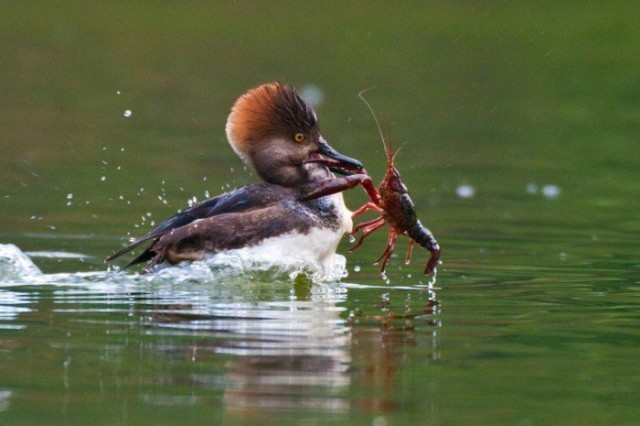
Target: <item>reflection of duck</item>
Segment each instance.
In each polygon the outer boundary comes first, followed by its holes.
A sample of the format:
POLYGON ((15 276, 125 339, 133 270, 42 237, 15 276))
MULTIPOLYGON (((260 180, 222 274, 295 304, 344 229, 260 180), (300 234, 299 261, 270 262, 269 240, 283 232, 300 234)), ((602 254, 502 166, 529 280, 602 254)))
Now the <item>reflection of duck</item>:
MULTIPOLYGON (((438 358, 436 319, 423 317, 416 322, 425 326, 414 328, 414 317, 436 312, 431 302, 411 309, 399 294, 392 303, 384 296, 378 309, 354 317, 346 314, 347 295, 343 287, 315 285, 307 291, 299 286, 295 289, 298 300, 288 300, 271 285, 265 300, 235 303, 211 303, 210 298, 184 294, 184 299, 198 302, 162 305, 153 310, 150 325, 165 330, 173 328, 198 335, 197 339, 180 339, 169 331, 155 352, 174 360, 190 361, 199 366, 185 377, 185 370, 172 371, 173 382, 223 393, 222 399, 226 422, 234 424, 274 423, 284 412, 304 413, 306 419, 314 418, 323 424, 336 420, 343 422, 346 413, 383 415, 401 410, 410 373, 402 370, 407 366, 438 358)), ((231 300, 236 292, 247 293, 235 286, 224 286, 230 293, 223 298, 231 300)), ((179 395, 174 403, 182 403, 179 395)))
MULTIPOLYGON (((188 377, 176 376, 175 382, 190 383, 195 387, 218 390, 223 386, 223 402, 226 415, 233 419, 232 424, 248 424, 249 417, 261 424, 265 423, 264 416, 271 412, 305 409, 325 415, 332 413, 343 414, 349 410, 350 404, 346 397, 351 381, 351 333, 346 320, 340 317, 344 310, 339 304, 346 301, 346 292, 336 286, 319 284, 309 288, 297 288, 295 292, 307 300, 287 300, 288 288, 283 295, 277 287, 270 286, 267 290, 270 301, 249 301, 225 303, 211 303, 207 297, 199 298, 192 294, 184 300, 200 301, 192 304, 167 304, 155 309, 160 314, 152 316, 152 324, 164 330, 173 329, 198 333, 198 339, 185 341, 172 339, 173 333, 167 333, 167 339, 161 341, 164 349, 157 351, 165 357, 189 359, 201 366, 209 365, 216 368, 195 369, 188 377)), ((232 297, 239 292, 237 286, 222 285, 219 289, 230 291, 225 296, 232 297)))
POLYGON ((228 140, 235 151, 266 183, 245 186, 206 201, 178 213, 150 232, 109 257, 110 261, 148 241, 152 241, 152 245, 127 266, 148 261, 145 272, 166 261, 172 265, 184 260, 201 260, 205 254, 225 250, 264 245, 275 254, 287 255, 293 249, 313 262, 322 263, 333 254, 342 236, 352 228, 351 214, 345 206, 342 194, 338 193, 307 201, 300 201, 304 196, 320 186, 322 182, 333 178, 331 171, 346 175, 363 169, 359 161, 339 154, 321 136, 315 111, 304 102, 292 86, 276 83, 263 85, 249 91, 237 100, 228 118, 226 129, 228 140))

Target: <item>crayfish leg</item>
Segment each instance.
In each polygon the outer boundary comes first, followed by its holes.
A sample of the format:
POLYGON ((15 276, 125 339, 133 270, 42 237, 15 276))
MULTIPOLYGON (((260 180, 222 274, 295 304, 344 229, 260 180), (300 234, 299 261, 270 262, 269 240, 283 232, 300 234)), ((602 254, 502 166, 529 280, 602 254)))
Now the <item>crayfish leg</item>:
POLYGON ((352 218, 354 218, 360 215, 369 210, 375 210, 379 212, 383 211, 381 207, 372 202, 368 202, 352 213, 352 218))
MULTIPOLYGON (((308 193, 300 197, 301 202, 315 199, 347 190, 353 188, 358 185, 363 185, 368 192, 367 187, 372 186, 370 177, 365 174, 353 174, 353 175, 328 179, 323 180, 315 184, 315 188, 308 193)), ((373 201, 380 201, 378 199, 373 201)))
POLYGON ((407 250, 405 258, 405 265, 407 265, 409 264, 411 260, 412 252, 414 244, 414 240, 412 239, 410 239, 407 250))
POLYGON ((387 263, 395 247, 398 236, 394 228, 391 228, 389 231, 387 245, 385 250, 381 256, 373 263, 376 264, 382 260, 381 274, 385 273, 387 263))
POLYGON ((385 222, 384 218, 382 216, 377 218, 370 221, 364 222, 359 224, 354 227, 351 233, 352 235, 360 231, 361 230, 363 230, 363 233, 367 233, 368 234, 374 231, 384 224, 385 222), (371 232, 367 232, 367 229, 375 226, 375 228, 371 232), (376 226, 376 225, 380 225, 381 226, 376 226))
POLYGON ((362 234, 358 241, 347 251, 351 252, 358 248, 363 242, 366 237, 381 227, 386 223, 385 219, 382 217, 380 217, 371 221, 360 224, 355 227, 351 234, 352 235, 362 230, 362 234))

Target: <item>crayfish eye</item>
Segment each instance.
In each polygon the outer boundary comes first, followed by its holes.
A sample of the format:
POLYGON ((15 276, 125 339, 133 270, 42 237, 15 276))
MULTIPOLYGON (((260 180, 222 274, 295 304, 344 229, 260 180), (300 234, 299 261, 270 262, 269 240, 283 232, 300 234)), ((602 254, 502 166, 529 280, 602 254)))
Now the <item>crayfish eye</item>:
POLYGON ((296 133, 294 137, 294 140, 299 143, 303 142, 306 138, 305 134, 300 132, 298 133, 296 133))

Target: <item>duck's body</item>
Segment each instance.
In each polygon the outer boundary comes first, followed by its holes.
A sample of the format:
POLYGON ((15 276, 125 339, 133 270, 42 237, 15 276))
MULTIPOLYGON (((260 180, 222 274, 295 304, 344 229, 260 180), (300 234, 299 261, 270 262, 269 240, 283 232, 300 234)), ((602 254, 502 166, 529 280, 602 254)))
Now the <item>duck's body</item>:
POLYGON ((155 242, 127 266, 148 262, 144 269, 145 273, 165 261, 171 264, 186 260, 201 260, 208 254, 226 250, 250 248, 280 256, 306 258, 313 264, 323 264, 334 253, 341 237, 352 230, 351 212, 346 208, 341 194, 336 194, 309 201, 299 201, 299 195, 294 189, 272 184, 265 183, 244 186, 233 191, 208 200, 176 214, 158 227, 111 257, 110 260, 150 240, 155 242))
POLYGON ((346 174, 363 168, 359 162, 339 154, 326 144, 319 132, 315 112, 302 100, 291 86, 270 84, 261 86, 240 97, 234 106, 227 122, 227 136, 232 147, 246 163, 253 167, 265 183, 248 185, 210 199, 178 213, 150 232, 108 258, 110 261, 148 241, 153 241, 151 245, 128 265, 148 262, 142 271, 147 272, 165 261, 172 265, 184 260, 200 260, 210 253, 244 248, 273 251, 274 256, 289 256, 308 257, 309 261, 321 264, 334 253, 342 236, 352 230, 351 212, 346 208, 341 192, 309 200, 305 196, 316 189, 321 183, 334 178, 332 172, 319 158, 330 158, 331 169, 346 174))

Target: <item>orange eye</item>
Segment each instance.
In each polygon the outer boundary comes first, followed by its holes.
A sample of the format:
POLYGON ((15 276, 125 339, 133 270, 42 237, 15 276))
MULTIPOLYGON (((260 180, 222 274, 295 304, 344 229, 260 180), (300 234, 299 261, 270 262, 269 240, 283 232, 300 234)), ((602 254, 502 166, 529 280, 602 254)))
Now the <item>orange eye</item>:
POLYGON ((303 142, 306 138, 304 134, 302 133, 296 133, 294 137, 294 140, 299 143, 303 142))

